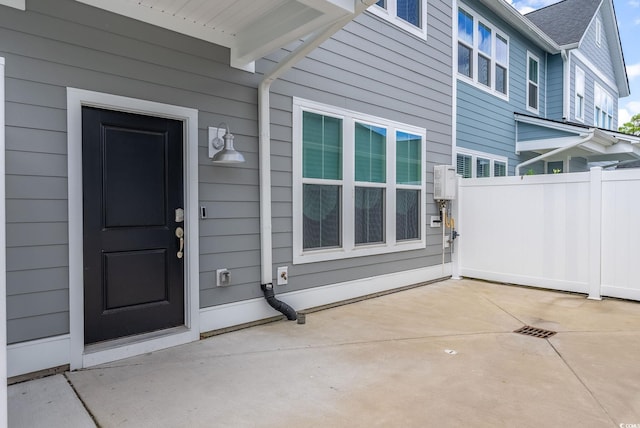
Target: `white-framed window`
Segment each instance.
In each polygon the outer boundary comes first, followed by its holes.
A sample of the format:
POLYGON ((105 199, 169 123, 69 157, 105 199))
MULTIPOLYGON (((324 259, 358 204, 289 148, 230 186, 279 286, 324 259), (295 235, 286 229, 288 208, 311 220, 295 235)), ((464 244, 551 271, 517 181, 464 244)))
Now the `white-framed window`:
POLYGON ((557 174, 564 173, 564 161, 547 161, 545 162, 546 166, 546 174, 557 174))
POLYGON ((594 85, 594 125, 600 128, 608 129, 612 129, 613 123, 613 97, 596 82, 594 85))
POLYGON ((502 98, 508 98, 509 86, 509 38, 503 33, 467 6, 458 8, 458 25, 457 64, 458 76, 471 82, 478 87, 502 98))
POLYGON ((584 122, 585 102, 585 71, 576 65, 575 72, 575 110, 574 114, 577 121, 584 122))
POLYGON ((498 156, 486 153, 465 149, 459 149, 456 158, 456 172, 464 178, 498 177, 507 175, 507 169, 508 161, 506 157, 498 156))
POLYGON ((529 52, 527 52, 527 86, 526 90, 527 98, 527 110, 528 110, 537 114, 539 111, 539 61, 537 57, 529 52))
POLYGON ((602 26, 601 22, 599 18, 597 18, 595 24, 595 42, 598 47, 601 47, 602 41, 602 26))
POLYGON ((426 22, 427 16, 427 0, 380 0, 368 9, 372 13, 385 19, 405 30, 413 34, 422 38, 426 38, 427 30, 427 26, 426 22))
POLYGON ((426 129, 302 99, 293 98, 293 262, 297 264, 426 248, 425 222, 426 184, 425 166, 426 154, 426 129))

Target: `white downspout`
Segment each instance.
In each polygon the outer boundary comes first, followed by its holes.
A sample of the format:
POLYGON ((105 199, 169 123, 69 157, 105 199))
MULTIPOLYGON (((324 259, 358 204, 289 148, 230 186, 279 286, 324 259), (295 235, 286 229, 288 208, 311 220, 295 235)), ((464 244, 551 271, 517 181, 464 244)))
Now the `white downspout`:
POLYGON ((520 168, 547 158, 580 145, 589 142, 594 136, 596 130, 591 130, 584 138, 575 143, 565 147, 558 148, 534 158, 528 160, 519 164, 515 168, 515 176, 521 175, 519 173, 520 168))
POLYGON ((563 108, 562 117, 563 120, 568 121, 570 112, 570 74, 571 70, 570 57, 570 53, 565 49, 561 50, 561 54, 563 61, 563 87, 562 98, 563 96, 562 104, 563 108))
POLYGON ((361 0, 355 5, 353 13, 335 22, 325 29, 315 33, 305 40, 302 45, 293 51, 264 77, 258 88, 259 153, 260 206, 261 273, 261 285, 268 285, 272 284, 272 235, 271 208, 270 127, 270 85, 303 58, 370 6, 376 3, 376 0, 361 0))

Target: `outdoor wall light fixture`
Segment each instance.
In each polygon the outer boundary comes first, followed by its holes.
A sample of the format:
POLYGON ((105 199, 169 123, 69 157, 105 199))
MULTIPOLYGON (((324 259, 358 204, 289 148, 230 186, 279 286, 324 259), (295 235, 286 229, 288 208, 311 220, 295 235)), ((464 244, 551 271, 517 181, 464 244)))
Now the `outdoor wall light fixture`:
POLYGON ((209 157, 213 163, 220 164, 232 164, 245 162, 244 156, 239 152, 235 150, 233 145, 234 135, 230 133, 228 125, 226 123, 222 123, 215 127, 209 127, 209 157))

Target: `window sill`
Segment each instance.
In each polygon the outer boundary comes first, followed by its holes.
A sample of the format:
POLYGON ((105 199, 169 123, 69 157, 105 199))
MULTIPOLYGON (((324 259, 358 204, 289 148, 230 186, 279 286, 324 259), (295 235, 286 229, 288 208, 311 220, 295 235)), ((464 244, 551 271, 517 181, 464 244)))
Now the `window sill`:
POLYGON ((321 250, 323 249, 302 252, 293 255, 293 265, 320 262, 370 256, 408 251, 417 250, 426 248, 426 240, 415 240, 398 242, 393 245, 375 245, 359 246, 349 250, 342 248, 336 249, 336 248, 321 250))

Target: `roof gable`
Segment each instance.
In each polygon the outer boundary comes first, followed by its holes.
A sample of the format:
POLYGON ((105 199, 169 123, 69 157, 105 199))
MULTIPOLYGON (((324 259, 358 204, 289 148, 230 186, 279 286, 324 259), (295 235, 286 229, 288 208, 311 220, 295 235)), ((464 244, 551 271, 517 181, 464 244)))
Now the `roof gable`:
POLYGON ((588 28, 599 8, 603 0, 564 0, 559 2, 524 15, 546 33, 557 43, 561 46, 576 44, 580 42, 588 28))
POLYGON ((599 11, 602 19, 602 27, 606 34, 617 84, 619 97, 625 97, 630 94, 630 90, 618 27, 613 0, 564 0, 538 10, 529 13, 524 16, 532 22, 549 36, 563 49, 572 49, 580 46, 586 33, 599 11))

